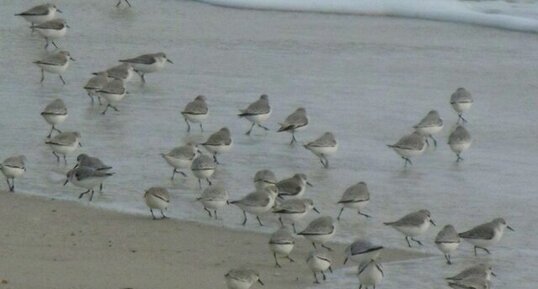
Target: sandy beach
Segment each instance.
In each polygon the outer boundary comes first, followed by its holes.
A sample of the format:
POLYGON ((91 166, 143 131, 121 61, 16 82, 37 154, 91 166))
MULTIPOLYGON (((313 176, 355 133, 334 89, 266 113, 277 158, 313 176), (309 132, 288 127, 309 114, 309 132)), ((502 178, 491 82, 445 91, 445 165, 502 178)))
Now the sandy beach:
MULTIPOLYGON (((225 287, 223 275, 231 268, 244 264, 259 271, 266 288, 304 288, 312 284, 313 278, 304 261, 306 254, 313 248, 304 240, 298 240, 292 255, 296 262, 292 263, 282 260, 283 269, 276 268, 267 245, 268 235, 249 232, 240 232, 224 228, 171 219, 155 221, 148 215, 131 215, 96 208, 73 202, 10 193, 2 191, 0 195, 0 212, 2 237, 0 255, 0 279, 6 280, 7 284, 1 284, 0 288, 54 289, 93 288, 208 288, 221 288, 225 287)), ((387 249, 381 257, 385 260, 402 260, 426 255, 407 250, 387 249)), ((344 245, 332 243, 335 269, 342 266, 344 245)))

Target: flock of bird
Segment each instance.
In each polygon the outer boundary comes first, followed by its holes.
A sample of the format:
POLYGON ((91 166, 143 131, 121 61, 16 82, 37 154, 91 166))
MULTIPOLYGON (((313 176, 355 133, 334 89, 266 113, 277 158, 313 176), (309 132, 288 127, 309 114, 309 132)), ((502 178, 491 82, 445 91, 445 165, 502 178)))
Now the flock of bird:
MULTIPOLYGON (((204 179, 208 184, 198 199, 210 217, 217 218, 217 210, 231 203, 243 211, 243 226, 247 223, 248 215, 254 215, 259 225, 263 226, 260 216, 272 213, 278 216, 281 227, 270 236, 269 244, 276 266, 280 268, 279 257, 294 262, 290 255, 294 247, 296 235, 302 236, 311 242, 314 249, 306 258, 307 265, 312 270, 315 282, 319 284, 318 273, 326 280, 325 272, 332 269, 332 249, 327 245, 336 232, 335 219, 326 215, 313 220, 300 232, 295 225, 312 210, 321 213, 315 208, 313 200, 302 197, 310 184, 305 174, 299 173, 279 181, 271 170, 260 170, 253 176, 255 191, 237 200, 229 200, 228 193, 221 184, 212 185, 211 178, 219 164, 217 156, 231 150, 233 143, 231 133, 227 126, 210 135, 204 143, 188 143, 161 154, 164 159, 173 169, 171 179, 178 173, 186 177, 188 169, 198 180, 200 190, 204 179)), ((126 84, 136 72, 145 83, 145 74, 160 71, 166 62, 173 63, 163 52, 119 60, 120 64, 95 73, 84 87, 93 105, 95 96, 105 107, 101 114, 106 114, 108 108, 118 111, 117 105, 127 94, 126 84)), ((498 218, 459 234, 452 225, 446 225, 437 235, 434 242, 445 257, 448 264, 452 264, 451 255, 458 247, 462 239, 472 244, 476 255, 479 248, 490 254, 488 248, 500 241, 505 228, 512 229, 503 218, 498 218)), ((56 127, 68 118, 67 106, 59 97, 46 106, 40 115, 52 126, 46 140, 58 162, 62 157, 67 166, 67 155, 73 154, 81 144, 80 132, 62 132, 56 127)), ((443 129, 443 122, 437 111, 431 110, 414 128, 414 132, 404 136, 396 143, 388 146, 404 159, 404 167, 411 163, 411 158, 423 154, 431 139, 436 147, 438 141, 433 137, 443 129)), ((364 239, 359 239, 347 247, 344 265, 349 259, 358 264, 357 273, 361 288, 376 288, 384 276, 383 267, 377 259, 384 247, 364 239)), ((102 192, 104 180, 113 175, 112 167, 105 164, 99 159, 85 154, 80 154, 74 167, 68 171, 64 185, 68 183, 86 189, 78 197, 89 194, 90 202, 98 185, 102 192)), ((54 4, 43 4, 16 15, 23 17, 46 40, 45 49, 51 44, 57 47, 56 40, 64 36, 69 27, 63 19, 56 18, 56 13, 62 13, 54 4)), ((450 103, 458 115, 458 125, 450 134, 448 144, 457 157, 457 162, 463 160, 460 154, 471 146, 471 137, 464 125, 463 113, 470 109, 473 102, 470 92, 463 88, 458 88, 451 96, 450 103)), ((423 245, 416 238, 425 233, 434 222, 429 211, 424 209, 406 215, 397 221, 383 223, 403 234, 408 246, 412 247, 411 241, 423 245)), ((446 278, 451 288, 482 289, 490 288, 492 272, 491 265, 480 264, 469 268, 455 276, 446 278)), ((362 210, 370 201, 370 194, 366 183, 361 181, 345 190, 338 203, 341 207, 336 219, 339 221, 345 208, 356 210, 360 215, 369 218, 362 210)), ((239 111, 238 116, 249 120, 250 126, 245 135, 250 135, 254 127, 269 130, 263 123, 271 116, 271 108, 268 95, 262 94, 259 99, 239 111)), ((337 151, 338 143, 332 132, 326 132, 317 139, 303 144, 305 148, 317 156, 324 168, 329 168, 328 157, 337 151)), ((203 133, 203 123, 208 117, 209 111, 205 96, 200 95, 186 105, 182 113, 189 133, 193 124, 198 124, 203 133)), ((73 60, 68 51, 58 51, 34 63, 41 68, 43 82, 45 72, 57 74, 64 85, 62 74, 73 60)), ((256 282, 263 283, 258 272, 249 268, 241 267, 229 271, 224 277, 229 289, 246 289, 256 282)), ((159 210, 162 219, 170 203, 170 194, 165 187, 152 187, 145 191, 144 198, 154 220, 158 219, 153 210, 159 210)), ((307 127, 310 122, 304 107, 295 109, 281 124, 278 132, 291 132, 291 145, 297 143, 295 133, 307 127)), ((8 157, 0 166, 1 171, 5 176, 10 191, 15 191, 15 178, 21 177, 26 171, 24 155, 8 157)))

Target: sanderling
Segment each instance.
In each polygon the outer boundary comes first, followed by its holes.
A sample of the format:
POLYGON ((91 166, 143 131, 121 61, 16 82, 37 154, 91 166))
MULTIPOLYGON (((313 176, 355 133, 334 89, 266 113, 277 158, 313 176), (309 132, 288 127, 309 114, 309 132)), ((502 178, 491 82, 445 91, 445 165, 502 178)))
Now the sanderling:
POLYGON ((249 289, 253 283, 257 282, 264 286, 264 283, 260 279, 259 273, 255 270, 242 268, 232 269, 225 274, 225 278, 228 289, 249 289))
MULTIPOLYGON (((118 0, 117 5, 116 3, 116 7, 119 7, 122 1, 123 0, 118 0)), ((124 0, 126 4, 130 7, 132 7, 128 0, 124 0)))
POLYGON ((173 180, 176 173, 179 173, 186 177, 186 174, 179 170, 184 169, 189 169, 191 166, 194 159, 197 155, 197 148, 195 144, 189 142, 183 146, 173 148, 172 150, 167 153, 161 153, 161 155, 169 165, 173 167, 173 173, 171 179, 173 180))
POLYGON ((315 251, 311 251, 308 256, 306 260, 307 263, 314 275, 315 279, 314 283, 316 284, 320 283, 317 277, 317 273, 321 273, 323 280, 327 280, 324 271, 329 270, 332 274, 332 260, 330 256, 325 252, 315 251))
POLYGON ((514 231, 514 229, 508 225, 503 218, 496 218, 490 222, 483 224, 477 226, 467 231, 458 234, 461 238, 474 245, 474 249, 475 257, 477 254, 477 247, 485 251, 489 254, 491 254, 487 247, 496 244, 501 238, 504 232, 504 229, 507 228, 512 231, 514 231))
POLYGON ((46 41, 44 48, 47 49, 51 42, 57 49, 58 47, 54 41, 55 40, 64 37, 69 27, 64 19, 54 19, 31 27, 36 30, 46 41))
POLYGON ((459 281, 467 279, 476 277, 481 278, 483 278, 487 280, 491 280, 491 276, 496 276, 496 274, 494 273, 491 265, 481 263, 467 268, 462 271, 456 275, 454 276, 445 278, 446 280, 459 281))
POLYGON ((458 123, 461 119, 463 122, 467 122, 466 121, 462 116, 463 112, 469 110, 473 103, 473 99, 470 93, 464 88, 458 88, 451 96, 450 103, 454 109, 458 114, 458 123))
POLYGON ((263 226, 259 216, 269 212, 274 205, 277 194, 277 188, 273 186, 262 189, 263 190, 250 193, 241 199, 239 200, 229 202, 238 206, 243 212, 244 219, 241 225, 245 226, 247 221, 247 217, 246 212, 255 215, 258 222, 260 226, 263 226))
POLYGON ((294 197, 298 198, 301 197, 304 193, 307 185, 312 187, 312 184, 308 182, 305 174, 296 174, 289 178, 279 181, 276 185, 279 190, 278 197, 294 197))
POLYGON ((372 260, 376 260, 384 247, 383 246, 375 245, 368 240, 358 239, 349 245, 345 250, 346 256, 343 263, 346 264, 349 259, 359 264, 372 260))
POLYGON ((262 94, 258 100, 252 103, 245 109, 241 109, 238 115, 240 117, 244 117, 250 121, 251 125, 249 129, 245 134, 249 136, 252 130, 255 125, 267 131, 270 129, 260 124, 262 122, 268 119, 271 114, 271 108, 269 104, 268 97, 266 94, 262 94))
POLYGON ((207 188, 202 192, 201 197, 197 198, 198 201, 202 202, 204 209, 209 215, 209 217, 213 217, 217 220, 217 210, 227 204, 229 204, 228 197, 228 193, 225 188, 221 185, 214 185, 216 186, 211 186, 207 188), (213 214, 212 214, 210 210, 213 210, 213 214))
POLYGON ((419 241, 413 238, 424 233, 429 227, 431 222, 435 227, 435 224, 431 217, 431 213, 427 210, 422 209, 416 212, 410 213, 398 220, 393 222, 385 222, 384 224, 392 227, 404 235, 409 247, 412 247, 409 238, 422 246, 422 242, 419 241))
POLYGON ((186 132, 190 132, 191 127, 189 122, 199 123, 201 131, 202 133, 203 131, 202 121, 208 117, 208 107, 206 103, 206 97, 202 95, 198 95, 193 101, 188 103, 182 112, 181 112, 188 127, 186 132))
POLYGON ((42 83, 44 80, 44 71, 57 74, 59 75, 59 77, 64 85, 66 84, 61 74, 68 68, 70 61, 75 61, 70 55, 69 51, 60 51, 48 56, 41 60, 35 61, 33 62, 41 68, 41 78, 40 82, 42 83))
POLYGON ((46 22, 51 20, 55 18, 56 12, 61 13, 63 12, 53 4, 48 3, 41 5, 35 6, 21 13, 15 14, 15 16, 20 16, 24 18, 24 19, 32 24, 32 26, 46 22))
POLYGON ((378 263, 374 260, 370 260, 359 265, 357 274, 360 284, 359 289, 365 288, 366 289, 371 286, 375 289, 376 285, 378 285, 382 280, 384 276, 384 272, 383 272, 381 264, 378 263))
POLYGON ((281 227, 275 232, 271 236, 269 242, 269 246, 273 254, 275 262, 275 266, 280 268, 282 266, 278 262, 277 257, 283 257, 287 258, 291 262, 295 262, 289 255, 293 249, 295 243, 295 239, 289 229, 285 227, 281 227))
POLYGON ((87 92, 87 93, 91 100, 92 104, 94 103, 94 99, 93 97, 94 95, 98 97, 99 104, 101 105, 101 98, 96 92, 104 87, 104 85, 108 83, 108 76, 107 72, 104 71, 102 72, 93 73, 96 75, 91 78, 88 81, 84 88, 87 92))
POLYGON ((218 131, 209 136, 207 140, 203 143, 200 144, 213 155, 213 158, 216 164, 220 164, 219 163, 216 156, 220 153, 226 152, 230 150, 233 144, 230 131, 227 127, 223 127, 218 131))
POLYGON ((146 205, 148 206, 153 219, 157 219, 153 213, 153 209, 157 209, 160 210, 162 216, 161 219, 167 218, 165 215, 163 210, 167 210, 170 201, 169 193, 166 188, 160 187, 151 187, 145 192, 144 197, 146 205))
POLYGON ((160 52, 153 54, 145 54, 134 58, 119 60, 120 62, 127 63, 131 64, 136 72, 140 75, 142 82, 145 82, 144 74, 149 73, 160 71, 164 66, 166 62, 173 63, 164 53, 160 52))
POLYGON ((115 105, 124 98, 127 92, 124 82, 121 80, 115 79, 105 84, 101 89, 96 91, 97 94, 107 100, 107 104, 104 110, 101 114, 105 115, 105 114, 109 107, 112 107, 115 111, 119 111, 115 105))
POLYGON ((457 156, 456 163, 464 159, 460 155, 461 153, 469 148, 472 142, 472 139, 470 134, 464 126, 458 125, 454 130, 449 136, 448 143, 451 149, 457 156))
POLYGON ((82 198, 85 194, 90 193, 89 201, 92 201, 94 193, 94 188, 98 185, 102 184, 105 179, 113 175, 114 173, 109 172, 95 169, 90 167, 80 166, 70 170, 67 174, 67 178, 64 184, 64 186, 69 182, 78 187, 87 189, 88 190, 80 194, 78 198, 82 198))
POLYGON ((62 132, 54 126, 61 123, 68 117, 68 113, 67 108, 62 99, 58 98, 53 101, 47 105, 41 113, 46 122, 50 124, 52 127, 47 137, 51 137, 53 131, 57 131, 58 133, 62 132))
POLYGON ((213 159, 208 156, 203 154, 199 154, 192 162, 191 166, 191 170, 193 174, 198 180, 199 185, 200 189, 202 188, 201 179, 205 179, 211 187, 211 182, 209 178, 212 176, 215 171, 216 165, 213 159))
POLYGON ((279 214, 279 220, 282 226, 284 226, 284 221, 291 223, 295 234, 296 232, 295 223, 301 219, 308 214, 310 210, 314 210, 315 212, 320 213, 318 209, 314 205, 313 201, 310 199, 289 199, 277 204, 273 210, 273 213, 279 214))
POLYGON ((425 138, 424 136, 417 132, 411 133, 413 134, 406 135, 399 139, 399 141, 393 145, 386 145, 395 150, 395 152, 401 156, 405 161, 403 166, 407 166, 407 163, 412 164, 410 157, 421 155, 424 151, 426 147, 425 138))
POLYGON ((257 171, 254 177, 254 183, 257 190, 261 190, 266 187, 276 185, 277 181, 275 174, 270 170, 266 169, 261 170, 257 171))
POLYGON ((297 235, 302 235, 306 238, 311 241, 315 249, 316 247, 316 243, 320 244, 323 247, 331 251, 332 249, 324 244, 328 241, 334 236, 335 232, 335 226, 332 217, 328 216, 322 216, 310 222, 308 226, 301 232, 297 235))
POLYGON ((326 156, 332 154, 336 152, 338 148, 338 144, 334 136, 331 132, 325 132, 322 136, 315 140, 304 145, 305 148, 309 150, 313 153, 320 158, 320 161, 324 168, 329 168, 329 162, 326 156))
MULTIPOLYGON (((435 110, 431 110, 420 122, 413 127, 418 132, 424 136, 432 139, 435 147, 437 146, 437 142, 433 135, 441 131, 443 127, 443 122, 439 115, 439 113, 435 110)), ((428 143, 427 138, 425 143, 428 143)))
POLYGON ((451 253, 457 249, 461 242, 461 240, 455 228, 451 225, 446 225, 437 235, 435 239, 435 244, 444 255, 447 261, 447 264, 452 264, 451 257, 451 253))
MULTIPOLYGON (((89 167, 94 169, 98 171, 108 171, 113 168, 112 167, 103 163, 100 159, 96 157, 92 157, 88 155, 83 153, 84 154, 79 154, 77 157, 77 165, 74 167, 89 167)), ((102 192, 103 188, 103 183, 101 183, 100 186, 100 192, 102 192)))
POLYGON ((108 78, 121 80, 125 83, 129 82, 134 74, 134 69, 132 65, 128 63, 123 63, 118 65, 117 65, 107 69, 108 70, 92 73, 95 75, 105 72, 108 78))
POLYGON ((66 155, 74 152, 81 145, 80 140, 81 136, 79 132, 62 132, 52 138, 45 141, 45 143, 49 145, 53 151, 53 153, 59 163, 60 158, 59 154, 63 155, 64 161, 67 165, 66 155))
POLYGON ((474 277, 470 278, 458 281, 448 281, 449 288, 450 287, 456 289, 490 289, 491 287, 491 281, 483 278, 477 277, 474 277))
POLYGON ((6 178, 6 181, 8 185, 10 192, 14 192, 15 186, 14 180, 18 177, 22 176, 26 170, 25 162, 27 158, 23 155, 19 155, 15 156, 12 156, 4 160, 0 165, 0 169, 6 178), (11 184, 10 180, 11 178, 11 184))
POLYGON ((345 208, 350 208, 357 209, 358 214, 362 215, 369 218, 371 216, 361 212, 361 209, 365 207, 368 203, 370 199, 370 194, 366 183, 362 181, 358 183, 347 188, 344 192, 341 198, 337 203, 342 205, 342 206, 336 220, 340 220, 341 215, 345 208))
POLYGON ((295 137, 295 132, 303 129, 308 126, 309 120, 306 114, 305 108, 300 107, 286 118, 284 122, 278 124, 281 126, 277 132, 286 131, 292 133, 292 139, 290 145, 297 141, 295 137))

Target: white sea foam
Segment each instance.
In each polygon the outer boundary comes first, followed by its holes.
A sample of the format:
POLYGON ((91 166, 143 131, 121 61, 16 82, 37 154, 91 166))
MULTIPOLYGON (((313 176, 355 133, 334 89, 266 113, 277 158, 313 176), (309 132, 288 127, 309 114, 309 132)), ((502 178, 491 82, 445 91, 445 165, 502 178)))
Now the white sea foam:
MULTIPOLYGON (((366 15, 387 16, 404 17, 471 24, 527 32, 538 32, 538 20, 521 16, 510 15, 510 9, 505 2, 498 1, 497 9, 492 9, 489 3, 489 9, 481 9, 481 3, 462 2, 454 0, 340 0, 216 0, 199 0, 203 2, 221 6, 237 8, 272 10, 338 13, 366 15)), ((528 7, 532 9, 538 9, 535 4, 529 3, 528 7)))

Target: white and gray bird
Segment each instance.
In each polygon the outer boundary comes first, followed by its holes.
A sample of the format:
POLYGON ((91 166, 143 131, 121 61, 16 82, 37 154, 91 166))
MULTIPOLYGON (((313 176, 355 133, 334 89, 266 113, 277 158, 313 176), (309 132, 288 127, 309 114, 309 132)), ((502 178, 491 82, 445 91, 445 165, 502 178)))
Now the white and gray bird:
POLYGON ((286 118, 283 123, 279 123, 281 127, 279 128, 277 132, 282 132, 284 131, 292 133, 292 139, 290 145, 297 141, 295 137, 295 132, 301 130, 302 130, 308 126, 309 120, 306 114, 305 108, 300 107, 286 118))
POLYGON ((189 142, 182 146, 173 148, 172 150, 167 153, 161 153, 161 155, 169 165, 173 167, 173 173, 171 179, 173 180, 176 173, 179 173, 186 177, 185 173, 180 170, 183 169, 190 169, 193 161, 196 156, 197 156, 198 152, 196 145, 193 143, 189 142))
POLYGON ((31 8, 23 12, 14 15, 16 16, 20 16, 32 24, 32 26, 46 22, 54 19, 57 13, 62 13, 62 11, 56 7, 57 6, 51 3, 45 3, 47 4, 38 5, 31 8))
POLYGON ((58 163, 60 160, 59 154, 63 156, 65 164, 67 164, 66 155, 71 154, 81 145, 80 140, 81 140, 81 136, 79 132, 62 132, 52 138, 46 140, 45 144, 49 145, 53 151, 53 154, 56 158, 58 163))
POLYGON ((472 140, 471 135, 465 127, 458 125, 454 130, 449 136, 448 143, 452 151, 456 154, 457 158, 456 162, 463 160, 461 153, 467 150, 471 146, 472 140))
POLYGON ((221 185, 215 185, 207 188, 203 191, 201 195, 197 200, 203 204, 204 210, 208 213, 209 217, 213 217, 218 220, 217 210, 230 203, 228 202, 229 195, 226 189, 221 185), (213 210, 213 215, 211 211, 211 210, 213 210))
POLYGON ((47 49, 51 42, 57 49, 58 47, 54 41, 54 40, 59 39, 64 37, 69 27, 64 19, 54 19, 37 25, 33 25, 32 28, 38 32, 46 41, 44 48, 47 49))
POLYGON ((453 94, 452 94, 450 99, 450 103, 454 109, 458 114, 458 123, 461 119, 464 122, 468 122, 462 116, 464 112, 468 111, 471 107, 473 103, 473 99, 471 93, 469 92, 464 88, 459 87, 453 94))
POLYGON ((383 268, 380 263, 375 260, 371 260, 360 264, 358 268, 358 272, 357 274, 360 284, 359 289, 369 289, 367 288, 372 287, 375 289, 377 285, 381 282, 384 276, 383 268))
POLYGON ((449 288, 450 287, 454 289, 490 289, 491 287, 491 281, 483 278, 477 277, 471 277, 473 278, 469 278, 459 281, 448 281, 449 288))
POLYGON ((307 239, 312 242, 312 244, 316 249, 316 244, 320 244, 324 248, 331 251, 332 249, 324 244, 335 235, 335 226, 332 217, 328 216, 322 216, 311 221, 307 227, 302 231, 297 234, 302 235, 307 239))
POLYGON ((199 185, 200 189, 202 188, 201 181, 204 178, 211 187, 211 183, 212 184, 209 178, 215 173, 216 165, 214 161, 211 157, 204 154, 199 154, 192 162, 191 166, 191 170, 193 174, 198 180, 199 185))
POLYGON ((278 261, 277 257, 283 257, 287 258, 291 262, 296 262, 289 256, 295 245, 295 239, 293 235, 287 227, 281 227, 275 232, 271 236, 269 242, 269 247, 273 254, 275 262, 275 266, 280 268, 281 266, 278 261))
POLYGON ((487 248, 499 242, 503 235, 505 228, 507 228, 512 231, 514 231, 514 229, 508 225, 504 218, 497 218, 491 221, 477 226, 467 231, 458 234, 461 238, 475 246, 474 247, 474 252, 476 257, 477 253, 477 249, 481 249, 490 254, 491 254, 487 248))
MULTIPOLYGON (((107 172, 112 169, 112 167, 102 162, 99 158, 90 156, 86 154, 82 153, 77 156, 77 163, 75 167, 87 167, 92 168, 99 171, 106 172, 107 172)), ((102 192, 103 188, 103 183, 101 183, 100 186, 99 191, 102 192)))
POLYGON ((15 191, 15 181, 14 183, 15 178, 20 177, 26 172, 26 166, 25 164, 26 158, 23 154, 9 157, 3 161, 0 165, 0 169, 6 178, 6 181, 8 185, 10 193, 15 191))
POLYGON ((84 166, 80 166, 70 170, 67 174, 67 178, 64 184, 64 186, 69 182, 78 187, 86 189, 86 191, 80 194, 78 198, 82 198, 85 194, 90 193, 89 201, 92 201, 94 193, 94 188, 99 185, 103 183, 105 179, 113 175, 113 173, 106 171, 101 170, 97 170, 93 168, 84 166))
POLYGON ((270 170, 266 169, 262 169, 262 170, 257 171, 254 177, 254 181, 255 187, 257 190, 261 190, 266 187, 276 185, 277 181, 275 174, 270 170))
POLYGON ((225 274, 225 278, 228 289, 249 289, 256 281, 263 286, 265 284, 261 280, 258 272, 254 270, 250 269, 242 268, 238 268, 236 269, 232 269, 225 274))
POLYGON ((125 83, 129 82, 132 78, 132 77, 135 73, 134 69, 132 65, 128 63, 124 63, 111 67, 104 71, 92 73, 97 76, 100 73, 106 73, 108 78, 121 80, 125 83))
POLYGON ((312 187, 312 184, 307 181, 307 175, 300 173, 292 176, 292 177, 279 181, 276 185, 279 191, 278 196, 281 197, 293 197, 300 198, 304 194, 307 185, 312 187))
POLYGON ((426 146, 425 137, 416 131, 411 134, 406 135, 399 139, 395 144, 391 145, 387 145, 388 147, 393 149, 405 161, 403 166, 407 166, 407 164, 412 164, 410 158, 421 155, 425 150, 426 146))
POLYGON ((164 210, 167 210, 170 202, 170 195, 167 189, 162 187, 151 187, 145 192, 144 197, 146 205, 148 206, 153 219, 155 220, 157 219, 153 212, 153 209, 160 210, 161 214, 161 219, 167 218, 164 213, 164 210))
POLYGON ((273 187, 267 187, 262 190, 253 192, 248 194, 244 198, 237 200, 229 202, 239 207, 243 212, 244 219, 241 225, 245 226, 247 221, 247 212, 255 216, 260 226, 264 226, 263 225, 259 217, 269 212, 273 208, 277 194, 277 189, 274 185, 273 187))
POLYGON ((260 124, 265 121, 270 117, 271 113, 271 108, 269 104, 268 96, 266 94, 262 94, 258 100, 252 103, 246 108, 240 110, 239 117, 243 117, 250 121, 251 125, 249 129, 245 134, 249 136, 253 128, 256 125, 261 128, 262 128, 266 131, 270 129, 260 124))
POLYGON ((437 141, 432 135, 438 133, 442 130, 443 126, 443 122, 439 115, 439 113, 435 110, 431 110, 420 122, 413 127, 417 132, 426 137, 426 143, 428 143, 427 139, 428 137, 432 139, 435 147, 437 146, 437 141))
POLYGON ((455 281, 459 281, 472 278, 482 278, 487 280, 491 280, 491 276, 496 276, 496 274, 494 273, 491 265, 482 263, 479 263, 479 264, 468 267, 456 275, 449 277, 445 278, 446 280, 455 281))
POLYGON ((136 72, 140 75, 142 82, 146 82, 144 76, 147 73, 151 73, 159 71, 163 69, 166 62, 173 63, 170 59, 168 59, 165 53, 159 52, 158 53, 141 55, 134 58, 118 60, 123 63, 127 63, 131 64, 134 68, 135 72, 136 72))
POLYGON ((201 144, 205 149, 213 155, 214 162, 217 164, 220 164, 217 159, 217 155, 222 153, 227 152, 232 148, 233 143, 230 131, 227 127, 223 127, 218 131, 209 136, 205 142, 201 144))
POLYGON ((321 163, 324 168, 329 168, 329 162, 327 158, 328 155, 332 155, 336 152, 338 148, 338 144, 335 137, 334 137, 333 133, 329 132, 325 132, 324 134, 315 140, 304 144, 304 147, 309 150, 319 158, 321 163))
POLYGON ((99 104, 101 105, 101 97, 96 93, 97 91, 102 89, 108 82, 108 73, 104 71, 100 72, 97 72, 93 77, 89 79, 84 88, 87 92, 87 93, 91 100, 92 104, 94 103, 94 99, 93 96, 97 96, 99 104))
POLYGON ((458 248, 461 242, 461 238, 459 237, 457 232, 452 225, 446 225, 440 230, 435 239, 435 243, 439 250, 443 253, 448 265, 452 264, 451 258, 451 254, 458 248))
POLYGON ((287 222, 291 223, 295 234, 297 232, 294 224, 303 218, 312 210, 320 214, 319 209, 315 208, 313 200, 309 199, 303 199, 295 198, 293 199, 285 200, 276 205, 274 209, 273 208, 273 213, 278 214, 281 225, 284 226, 284 223, 287 222))
POLYGON ((100 89, 95 92, 100 96, 104 98, 108 102, 102 113, 104 116, 109 107, 110 107, 116 111, 119 111, 116 105, 119 102, 124 98, 127 92, 125 85, 123 81, 118 79, 113 79, 107 83, 100 89))
POLYGON ((392 227, 404 235, 409 247, 412 247, 409 239, 417 243, 422 246, 422 242, 419 241, 414 238, 426 232, 430 225, 431 224, 435 226, 435 224, 431 216, 430 211, 424 209, 416 212, 410 213, 398 220, 393 222, 385 222, 384 224, 392 227))
POLYGON ((192 102, 189 102, 181 113, 182 114, 187 125, 187 132, 190 132, 191 127, 189 123, 199 123, 200 128, 203 133, 203 127, 202 122, 208 117, 209 113, 208 107, 206 101, 206 97, 202 95, 198 95, 192 102))
POLYGON ((357 209, 358 214, 368 218, 371 216, 360 211, 369 203, 370 198, 370 194, 366 183, 362 181, 358 183, 347 188, 344 192, 341 198, 338 202, 342 206, 336 220, 339 220, 345 208, 357 209))
POLYGON ((69 67, 70 61, 75 61, 70 55, 69 51, 60 51, 50 55, 40 60, 32 62, 41 68, 41 78, 40 82, 42 83, 44 80, 44 71, 55 74, 58 74, 64 86, 66 83, 61 74, 69 67))
POLYGON ((315 279, 314 284, 319 284, 320 283, 317 277, 317 273, 322 273, 322 279, 326 281, 326 276, 324 272, 328 270, 332 273, 332 258, 325 252, 320 251, 316 250, 317 251, 311 251, 307 257, 306 261, 308 266, 313 273, 315 279))
POLYGON ((50 138, 53 131, 57 131, 58 133, 62 132, 54 126, 64 122, 68 115, 67 107, 61 98, 57 98, 47 105, 41 113, 42 117, 44 118, 46 122, 52 126, 50 131, 47 137, 50 138))
POLYGON ((362 239, 358 239, 345 248, 345 252, 346 256, 344 260, 343 264, 346 264, 348 260, 352 260, 356 263, 361 264, 369 262, 371 260, 377 260, 381 252, 384 247, 379 245, 376 245, 371 242, 367 240, 362 239))

